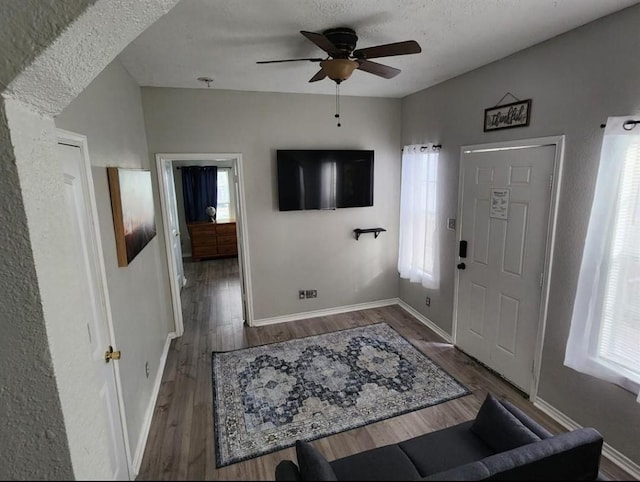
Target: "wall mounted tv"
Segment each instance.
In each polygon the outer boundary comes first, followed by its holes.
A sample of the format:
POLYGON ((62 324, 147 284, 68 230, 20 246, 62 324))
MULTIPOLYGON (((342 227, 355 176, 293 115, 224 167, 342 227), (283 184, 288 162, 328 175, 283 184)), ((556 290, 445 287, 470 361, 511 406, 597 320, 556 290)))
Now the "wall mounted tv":
POLYGON ((280 211, 326 209, 373 206, 374 150, 277 150, 278 194, 280 211))

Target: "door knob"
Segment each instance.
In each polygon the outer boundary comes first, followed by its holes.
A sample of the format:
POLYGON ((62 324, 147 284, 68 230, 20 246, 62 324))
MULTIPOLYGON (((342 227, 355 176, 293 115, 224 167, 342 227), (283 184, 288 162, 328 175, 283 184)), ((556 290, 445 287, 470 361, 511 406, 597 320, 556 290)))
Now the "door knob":
POLYGON ((459 263, 457 266, 458 269, 461 270, 467 269, 466 268, 466 267, 465 263, 459 263))
POLYGON ((117 360, 121 359, 121 353, 118 349, 118 351, 114 351, 112 346, 110 344, 108 349, 105 353, 105 359, 106 363, 109 363, 111 359, 112 360, 117 360))

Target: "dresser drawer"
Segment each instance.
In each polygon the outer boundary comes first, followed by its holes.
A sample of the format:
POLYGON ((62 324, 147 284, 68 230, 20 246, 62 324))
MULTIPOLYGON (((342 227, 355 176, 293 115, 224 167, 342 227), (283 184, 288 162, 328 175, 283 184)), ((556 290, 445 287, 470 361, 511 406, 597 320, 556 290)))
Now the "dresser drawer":
POLYGON ((228 235, 222 236, 224 235, 218 235, 217 238, 218 246, 225 245, 231 245, 235 246, 237 243, 237 239, 235 235, 228 235))
POLYGON ((195 234, 216 235, 216 223, 207 222, 205 223, 197 223, 189 224, 188 227, 190 234, 195 234))
POLYGON ((216 246, 211 247, 209 246, 193 246, 192 251, 193 249, 192 256, 194 258, 203 258, 216 256, 218 254, 218 250, 216 246))
POLYGON ((219 235, 235 235, 236 231, 236 224, 234 223, 223 223, 221 224, 217 224, 217 228, 216 226, 218 236, 219 235))
POLYGON ((215 247, 217 244, 217 238, 215 234, 209 234, 198 232, 193 232, 191 236, 191 241, 193 245, 200 246, 211 246, 215 247))
POLYGON ((233 254, 237 254, 237 247, 236 243, 231 245, 219 245, 217 249, 218 249, 218 254, 223 254, 228 255, 233 254))

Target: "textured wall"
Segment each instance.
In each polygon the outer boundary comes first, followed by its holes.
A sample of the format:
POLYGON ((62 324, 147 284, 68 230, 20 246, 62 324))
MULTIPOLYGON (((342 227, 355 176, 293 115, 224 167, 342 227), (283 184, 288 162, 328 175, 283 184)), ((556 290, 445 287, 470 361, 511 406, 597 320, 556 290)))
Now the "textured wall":
POLYGON ((101 436, 103 419, 95 410, 98 394, 89 373, 90 365, 77 362, 85 357, 83 341, 78 338, 86 335, 85 323, 74 310, 75 284, 79 277, 68 246, 61 173, 55 162, 56 152, 55 126, 50 114, 59 112, 105 67, 126 44, 171 7, 178 0, 99 0, 83 11, 83 2, 3 2, 3 14, 16 8, 24 10, 3 18, 1 43, 10 59, 1 64, 0 78, 10 82, 3 92, 3 111, 6 118, 1 124, 3 178, 0 182, 0 196, 12 210, 2 210, 6 244, 1 247, 0 279, 4 293, 13 293, 18 287, 22 290, 17 296, 3 300, 3 342, 28 337, 1 354, 3 366, 19 367, 15 379, 2 386, 3 412, 18 417, 10 423, 11 433, 2 438, 3 458, 15 456, 1 468, 6 478, 104 478, 108 476, 108 454, 101 436), (52 393, 51 361, 58 391, 59 403, 52 393), (65 30, 65 25, 81 10, 81 16, 65 30), (32 37, 35 24, 43 30, 40 36, 32 37), (64 428, 61 424, 60 405, 64 416, 64 428), (22 314, 5 320, 5 315, 22 314))
POLYGON ((400 136, 400 100, 347 97, 341 98, 342 127, 336 127, 334 116, 335 100, 333 96, 239 92, 212 90, 142 88, 142 98, 150 152, 235 152, 243 154, 252 287, 255 318, 260 319, 397 297, 396 267, 398 235, 400 136), (280 148, 339 148, 375 150, 374 207, 340 209, 333 211, 278 212, 277 197, 275 151, 280 148), (376 239, 370 234, 355 240, 352 229, 378 226, 388 229, 376 239), (318 289, 318 299, 297 300, 298 289, 318 289))
MULTIPOLYGON (((146 411, 151 399, 153 386, 167 334, 174 330, 164 239, 160 231, 128 267, 118 267, 106 166, 149 169, 149 161, 139 88, 116 59, 56 118, 56 127, 87 135, 94 184, 114 329, 117 347, 124 354, 119 365, 130 444, 134 451, 138 445, 146 411), (146 377, 145 364, 148 360, 151 373, 146 377)), ((159 199, 155 190, 156 219, 160 214, 159 199)))
MULTIPOLYGON (((611 115, 640 114, 640 65, 637 60, 640 43, 640 6, 635 6, 497 62, 403 99, 402 135, 404 144, 434 140, 442 143, 443 217, 456 217, 460 146, 506 140, 565 134, 566 138, 563 183, 559 201, 558 229, 550 288, 549 308, 539 389, 539 396, 584 426, 594 426, 602 432, 606 441, 640 464, 640 410, 632 394, 616 386, 576 372, 563 366, 564 353, 599 160, 602 132, 600 125, 611 115), (494 105, 507 91, 522 99, 533 98, 530 127, 486 133, 481 129, 484 108, 494 105)), ((440 292, 430 292, 402 280, 399 296, 450 333, 453 301, 453 272, 456 261, 456 244, 453 230, 443 233, 442 271, 446 274, 440 292), (428 292, 432 298, 431 309, 424 307, 424 297, 428 292)))
POLYGON ((4 109, 4 103, 0 101, 0 223, 4 227, 0 231, 0 317, 2 328, 0 339, 0 411, 3 415, 3 422, 0 426, 0 479, 71 479, 73 475, 61 405, 57 390, 42 309, 16 162, 4 109), (38 463, 33 462, 33 454, 39 454, 38 463))
MULTIPOLYGON (((134 39, 147 27, 173 7, 179 0, 96 0, 77 21, 61 32, 59 36, 17 75, 11 82, 8 89, 12 97, 32 106, 42 113, 53 115, 57 114, 90 83, 101 70, 109 63, 134 39)), ((47 25, 55 26, 59 23, 53 20, 64 14, 59 12, 60 6, 67 2, 55 2, 55 6, 47 14, 49 20, 47 25)), ((30 22, 30 16, 24 16, 15 20, 30 22)), ((29 33, 28 30, 19 34, 21 38, 29 33)), ((29 46, 33 43, 29 41, 25 44, 29 46)))
MULTIPOLYGON (((45 146, 55 142, 55 127, 52 119, 37 114, 15 101, 4 101, 13 145, 30 237, 33 260, 37 275, 37 284, 30 289, 39 288, 42 312, 45 316, 46 329, 65 425, 75 478, 109 477, 111 473, 107 444, 101 435, 106 431, 106 414, 95 410, 100 401, 91 354, 88 349, 85 314, 75 309, 80 303, 82 275, 77 273, 65 206, 63 177, 53 155, 45 146)), ((29 347, 18 359, 28 359, 30 363, 42 354, 30 351, 36 347, 29 347)), ((35 402, 31 409, 36 413, 41 409, 35 402)), ((23 275, 17 271, 14 275, 18 281, 23 275)), ((34 402, 40 399, 33 393, 34 402)), ((37 454, 31 453, 24 456, 32 457, 37 454)))
POLYGON ((0 93, 4 90, 16 76, 20 72, 28 65, 84 10, 97 0, 66 0, 62 2, 57 0, 0 0, 0 59, 0 93))

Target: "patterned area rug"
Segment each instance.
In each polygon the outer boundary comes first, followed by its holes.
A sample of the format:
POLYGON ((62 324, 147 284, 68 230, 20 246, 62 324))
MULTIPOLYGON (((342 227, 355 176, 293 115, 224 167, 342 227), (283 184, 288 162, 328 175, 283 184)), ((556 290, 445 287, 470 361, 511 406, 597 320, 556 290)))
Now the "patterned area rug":
POLYGON ((385 322, 367 326, 229 352, 213 353, 212 358, 216 456, 216 467, 221 467, 294 445, 297 439, 312 440, 457 398, 471 392, 413 346, 385 322))

